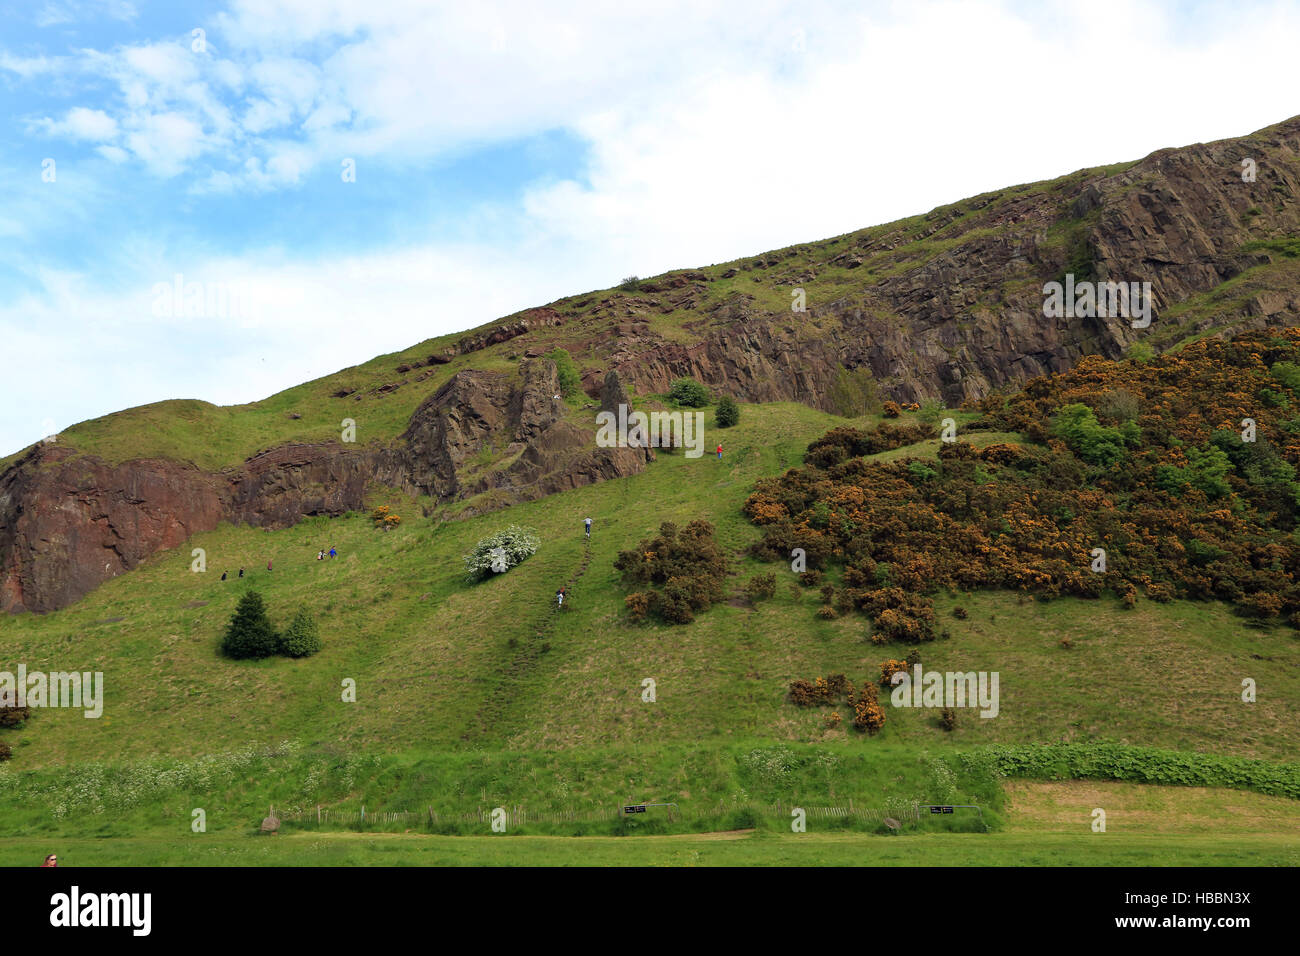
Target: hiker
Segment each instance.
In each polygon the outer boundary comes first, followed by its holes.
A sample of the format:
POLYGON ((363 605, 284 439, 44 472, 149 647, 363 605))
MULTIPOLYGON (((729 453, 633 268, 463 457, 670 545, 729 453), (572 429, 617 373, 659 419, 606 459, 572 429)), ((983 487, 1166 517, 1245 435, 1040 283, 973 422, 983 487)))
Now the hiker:
POLYGON ((242 579, 244 576, 244 568, 240 567, 238 574, 238 578, 242 579))
POLYGON ((57 867, 57 858, 56 854, 49 854, 41 865, 41 868, 50 867, 57 867))
POLYGON ((325 559, 325 553, 324 549, 319 549, 317 557, 317 561, 325 559))
POLYGON ((272 563, 269 559, 267 563, 267 569, 269 573, 272 569, 272 563))
POLYGON ((337 556, 337 550, 332 546, 329 551, 329 558, 333 558, 337 556))
POLYGON ((591 534, 592 519, 588 517, 585 520, 585 536, 589 541, 591 534))
POLYGON ((722 447, 720 443, 716 448, 717 454, 717 459, 720 460, 722 459, 722 447))
POLYGON ((227 578, 228 572, 223 572, 223 573, 220 580, 223 582, 227 580, 227 578))
POLYGON ((557 605, 561 609, 563 605, 564 593, 564 589, 562 588, 556 591, 557 605))

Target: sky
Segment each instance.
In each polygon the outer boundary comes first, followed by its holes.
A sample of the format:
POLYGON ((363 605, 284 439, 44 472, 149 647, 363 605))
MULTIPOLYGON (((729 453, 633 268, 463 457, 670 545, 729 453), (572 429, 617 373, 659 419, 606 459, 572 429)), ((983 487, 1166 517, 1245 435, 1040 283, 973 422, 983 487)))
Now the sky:
POLYGON ((988 190, 1144 156, 1153 150, 1245 134, 1300 113, 1294 74, 1300 3, 930 2, 710 2, 444 2, 393 0, 235 0, 226 4, 135 0, 0 0, 0 456, 78 422, 127 407, 178 397, 240 404, 430 338, 633 276, 711 264, 898 219, 988 190))

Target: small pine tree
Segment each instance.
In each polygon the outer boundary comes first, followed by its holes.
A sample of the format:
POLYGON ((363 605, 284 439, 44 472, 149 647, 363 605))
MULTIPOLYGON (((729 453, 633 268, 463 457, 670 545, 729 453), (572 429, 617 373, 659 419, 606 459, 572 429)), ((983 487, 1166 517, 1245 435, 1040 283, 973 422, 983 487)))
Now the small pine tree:
POLYGON ((276 653, 278 642, 276 633, 267 615, 262 597, 258 592, 249 591, 240 599, 222 642, 222 652, 233 659, 264 658, 276 653))
POLYGON ((321 650, 322 645, 317 624, 305 607, 300 607, 288 627, 280 636, 280 652, 290 657, 299 658, 310 656, 321 650))
POLYGON ((732 427, 738 423, 740 415, 739 407, 732 397, 724 395, 718 403, 715 413, 716 425, 721 428, 727 428, 732 427))

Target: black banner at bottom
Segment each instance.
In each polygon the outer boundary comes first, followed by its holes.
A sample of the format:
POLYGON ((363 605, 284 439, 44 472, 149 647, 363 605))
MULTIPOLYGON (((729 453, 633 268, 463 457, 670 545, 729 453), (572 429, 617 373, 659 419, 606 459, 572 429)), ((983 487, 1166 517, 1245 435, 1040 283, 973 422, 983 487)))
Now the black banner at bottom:
POLYGON ((123 943, 245 943, 293 936, 295 942, 376 943, 376 932, 481 927, 498 943, 502 936, 532 934, 561 920, 582 919, 586 928, 636 926, 638 932, 669 932, 679 925, 695 936, 715 931, 733 941, 750 936, 768 942, 786 926, 792 935, 819 923, 853 932, 852 923, 874 908, 897 915, 897 931, 920 944, 928 932, 940 933, 935 943, 950 941, 963 925, 987 933, 995 925, 998 941, 1039 939, 1044 919, 1070 939, 1204 940, 1218 946, 1271 937, 1294 927, 1293 914, 1284 914, 1295 872, 1260 869, 870 869, 831 874, 810 869, 750 868, 711 872, 701 869, 620 870, 615 874, 581 867, 546 871, 518 868, 457 870, 453 875, 414 868, 176 869, 38 869, 5 873, 6 945, 19 947, 62 937, 123 943))

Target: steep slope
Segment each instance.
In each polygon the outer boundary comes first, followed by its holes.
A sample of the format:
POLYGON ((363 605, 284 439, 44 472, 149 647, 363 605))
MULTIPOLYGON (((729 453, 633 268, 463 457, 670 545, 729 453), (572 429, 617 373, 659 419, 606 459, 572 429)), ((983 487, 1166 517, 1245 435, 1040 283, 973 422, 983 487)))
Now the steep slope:
POLYGON ((628 288, 567 298, 461 336, 438 339, 233 411, 186 406, 182 426, 140 428, 141 420, 173 422, 170 409, 152 406, 71 428, 56 444, 28 449, 0 477, 0 606, 9 611, 59 608, 154 551, 225 519, 277 527, 306 514, 336 514, 363 506, 368 484, 377 482, 446 503, 484 496, 471 510, 520 501, 645 467, 644 452, 595 448, 592 415, 553 404, 555 368, 543 358, 551 348, 566 347, 581 366, 584 392, 594 398, 611 371, 641 396, 665 392, 672 379, 686 374, 747 401, 795 400, 824 411, 858 414, 874 385, 896 399, 972 399, 1031 376, 1068 369, 1085 355, 1118 356, 1143 334, 1159 347, 1210 331, 1294 323, 1300 301, 1291 237, 1300 233, 1300 117, 1245 137, 1155 153, 1144 160, 990 193, 902 221, 741 261, 660 276, 628 288), (1156 319, 1144 333, 1120 318, 1045 319, 1042 287, 1068 273, 1077 278, 1151 283, 1156 319), (363 442, 354 448, 337 442, 341 419, 358 421, 363 442), (1256 162, 1256 180, 1242 181, 1242 159, 1256 162), (807 311, 790 308, 801 291, 807 311))

